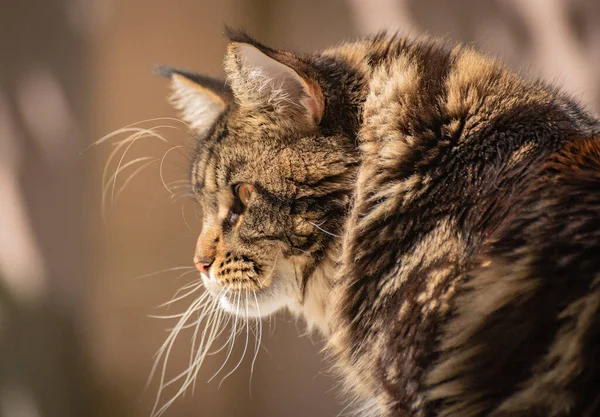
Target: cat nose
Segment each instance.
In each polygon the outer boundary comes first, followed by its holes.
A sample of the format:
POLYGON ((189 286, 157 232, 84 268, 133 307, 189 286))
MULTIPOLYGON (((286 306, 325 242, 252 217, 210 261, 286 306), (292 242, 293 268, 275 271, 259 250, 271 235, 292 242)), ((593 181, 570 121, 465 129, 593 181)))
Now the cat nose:
POLYGON ((208 271, 210 267, 214 261, 214 258, 204 257, 194 257, 194 263, 198 271, 206 275, 208 275, 208 271))

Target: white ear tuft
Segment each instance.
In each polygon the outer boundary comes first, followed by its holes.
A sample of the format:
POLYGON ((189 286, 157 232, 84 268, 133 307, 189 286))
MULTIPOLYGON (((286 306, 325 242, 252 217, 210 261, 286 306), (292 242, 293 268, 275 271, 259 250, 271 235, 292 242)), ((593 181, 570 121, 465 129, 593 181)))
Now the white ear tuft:
MULTIPOLYGON (((303 116, 312 124, 320 122, 323 111, 323 97, 320 88, 317 83, 304 78, 292 67, 268 55, 253 45, 246 43, 232 42, 229 47, 228 54, 225 61, 225 65, 235 98, 243 105, 256 106, 267 106, 278 112, 285 112, 303 116)), ((284 57, 291 62, 298 59, 291 56, 279 53, 279 57, 284 57)))
POLYGON ((197 83, 191 79, 179 73, 172 73, 171 78, 172 88, 173 92, 170 98, 170 100, 174 107, 179 110, 182 118, 195 131, 202 137, 208 134, 208 133, 217 119, 227 108, 227 103, 224 98, 212 89, 197 83))

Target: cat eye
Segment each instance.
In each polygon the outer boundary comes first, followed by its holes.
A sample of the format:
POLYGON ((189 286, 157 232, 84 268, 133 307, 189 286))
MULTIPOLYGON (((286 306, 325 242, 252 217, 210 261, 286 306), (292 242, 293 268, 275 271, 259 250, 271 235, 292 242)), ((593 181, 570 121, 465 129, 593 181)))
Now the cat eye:
POLYGON ((237 184, 234 188, 234 192, 235 196, 239 199, 243 206, 247 206, 252 196, 254 190, 253 185, 245 183, 237 184))

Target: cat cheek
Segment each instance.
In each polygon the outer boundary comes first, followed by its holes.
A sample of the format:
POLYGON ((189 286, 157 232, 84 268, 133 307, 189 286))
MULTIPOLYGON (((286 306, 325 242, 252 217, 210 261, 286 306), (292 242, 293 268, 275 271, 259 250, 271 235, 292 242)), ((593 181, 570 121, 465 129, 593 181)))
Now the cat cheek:
POLYGON ((295 233, 299 235, 304 236, 308 235, 312 233, 314 228, 308 221, 301 217, 295 217, 292 221, 293 228, 295 233))

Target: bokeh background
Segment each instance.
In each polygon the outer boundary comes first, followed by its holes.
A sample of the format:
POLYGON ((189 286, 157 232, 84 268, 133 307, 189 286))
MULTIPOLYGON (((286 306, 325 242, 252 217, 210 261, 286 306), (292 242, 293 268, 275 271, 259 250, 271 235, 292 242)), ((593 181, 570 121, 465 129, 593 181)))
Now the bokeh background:
MULTIPOLYGON (((170 299, 178 288, 197 278, 189 269, 194 245, 200 226, 193 201, 184 196, 191 140, 177 121, 159 118, 176 116, 165 99, 169 83, 150 74, 156 62, 191 68, 210 75, 222 75, 221 62, 226 42, 222 34, 224 24, 244 28, 263 42, 278 48, 307 52, 387 28, 409 34, 428 33, 466 42, 505 60, 513 69, 558 82, 593 110, 600 110, 600 2, 593 0, 301 0, 21 0, 0 2, 0 417, 148 417, 156 396, 156 380, 144 389, 155 355, 174 323, 148 317, 157 314, 176 314, 186 309, 186 301, 161 309, 156 307, 170 299), (114 188, 102 178, 110 154, 131 132, 126 130, 94 147, 94 141, 140 120, 144 128, 157 128, 168 143, 153 137, 138 140, 121 163, 141 158, 118 177, 114 188), (135 169, 151 161, 121 192, 117 193, 135 169)), ((194 390, 173 404, 165 416, 259 416, 263 417, 334 416, 344 412, 334 376, 330 375, 319 335, 305 335, 304 324, 283 313, 265 323, 265 334, 250 386, 251 355, 220 385, 220 377, 206 384, 225 359, 223 354, 208 357, 194 390)), ((183 335, 168 364, 173 376, 188 365, 189 334, 183 335)), ((224 376, 237 363, 243 348, 243 333, 228 363, 224 376)), ((107 167, 108 180, 115 171, 121 154, 107 167)))

